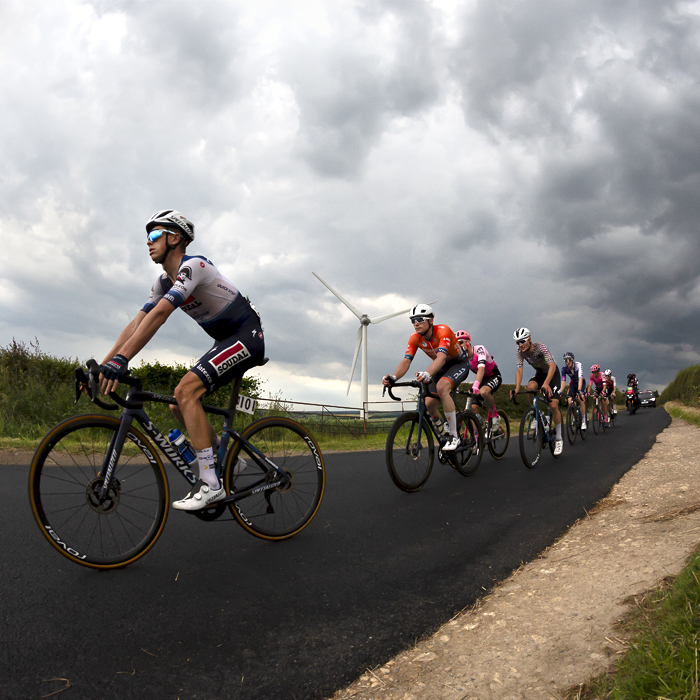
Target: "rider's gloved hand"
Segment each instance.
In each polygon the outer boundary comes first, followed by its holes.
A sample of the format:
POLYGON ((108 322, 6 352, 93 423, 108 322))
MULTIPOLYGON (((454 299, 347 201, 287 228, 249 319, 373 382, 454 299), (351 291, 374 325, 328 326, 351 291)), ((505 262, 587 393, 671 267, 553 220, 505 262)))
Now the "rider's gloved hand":
POLYGON ((128 369, 128 359, 121 355, 117 355, 100 368, 100 373, 107 381, 115 380, 119 380, 125 373, 128 369))
POLYGON ((386 386, 390 386, 394 384, 397 380, 397 379, 396 375, 390 375, 388 374, 383 377, 383 381, 382 383, 386 386))
POLYGON ((417 380, 425 383, 429 383, 432 379, 432 376, 426 371, 421 371, 423 372, 416 373, 416 376, 417 380))
POLYGON ((480 394, 480 383, 477 381, 475 381, 472 386, 472 390, 473 394, 478 395, 480 394))

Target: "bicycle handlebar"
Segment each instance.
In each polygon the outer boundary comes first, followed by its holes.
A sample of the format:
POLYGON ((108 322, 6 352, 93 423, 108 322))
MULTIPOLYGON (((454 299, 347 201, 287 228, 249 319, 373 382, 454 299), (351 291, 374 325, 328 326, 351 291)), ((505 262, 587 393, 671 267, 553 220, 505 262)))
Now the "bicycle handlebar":
POLYGON ((382 396, 387 392, 394 401, 402 401, 403 399, 396 397, 392 392, 392 388, 405 386, 415 388, 424 389, 425 396, 439 399, 440 397, 436 394, 432 393, 428 391, 428 384, 414 380, 403 382, 394 382, 389 386, 384 385, 382 396))
MULTIPOLYGON (((142 404, 127 401, 123 399, 115 392, 110 392, 109 396, 116 404, 108 404, 99 397, 99 389, 98 380, 100 372, 100 365, 93 359, 89 359, 86 364, 89 376, 86 376, 85 372, 82 367, 76 367, 74 371, 76 379, 76 404, 82 394, 84 388, 89 390, 90 400, 98 406, 109 411, 119 410, 120 406, 126 408, 140 408, 142 404)), ((141 380, 137 377, 126 375, 120 379, 120 383, 140 389, 142 385, 141 380)))

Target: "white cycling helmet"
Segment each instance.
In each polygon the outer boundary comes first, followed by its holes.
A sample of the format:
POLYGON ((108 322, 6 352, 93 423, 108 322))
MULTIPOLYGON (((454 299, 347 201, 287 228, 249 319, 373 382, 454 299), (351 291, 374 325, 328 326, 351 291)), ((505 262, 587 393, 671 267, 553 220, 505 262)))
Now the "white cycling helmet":
POLYGON ((195 235, 195 225, 187 219, 183 214, 175 210, 169 209, 157 211, 149 220, 146 225, 146 229, 147 233, 158 226, 169 226, 176 227, 181 232, 188 242, 194 241, 195 235))
POLYGON ((434 313, 432 307, 426 304, 418 304, 412 308, 409 315, 412 320, 415 317, 427 317, 434 318, 434 313))
POLYGON ((531 337, 531 334, 528 328, 522 327, 516 330, 513 335, 514 341, 525 340, 531 337))
POLYGON ((608 377, 612 376, 612 373, 611 369, 606 369, 604 373, 605 376, 608 377))

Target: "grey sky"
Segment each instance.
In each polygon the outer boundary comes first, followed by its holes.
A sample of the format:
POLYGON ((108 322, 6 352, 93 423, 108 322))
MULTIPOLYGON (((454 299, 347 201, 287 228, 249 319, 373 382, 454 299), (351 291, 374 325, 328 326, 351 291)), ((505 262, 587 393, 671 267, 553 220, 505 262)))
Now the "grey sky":
MULTIPOLYGON (((526 324, 558 357, 569 349, 588 366, 597 361, 621 380, 634 370, 646 385, 661 389, 681 367, 700 360, 697 220, 700 207, 700 4, 696 2, 561 0, 500 1, 246 2, 6 0, 0 4, 0 209, 0 235, 6 255, 1 285, 0 344, 36 338, 52 354, 100 358, 144 302, 158 271, 146 255, 143 224, 155 210, 171 206, 184 212, 198 227, 193 252, 209 256, 261 310, 271 362, 262 372, 269 390, 293 399, 358 405, 359 386, 344 398, 358 323, 310 273, 315 271, 362 310, 375 317, 436 298, 437 321, 468 331, 495 355, 507 382, 514 378, 513 328, 526 324)), ((412 327, 402 316, 369 328, 370 401, 379 399, 379 379, 399 362, 412 327)), ((188 362, 208 348, 208 339, 185 314, 175 314, 141 356, 188 362)))

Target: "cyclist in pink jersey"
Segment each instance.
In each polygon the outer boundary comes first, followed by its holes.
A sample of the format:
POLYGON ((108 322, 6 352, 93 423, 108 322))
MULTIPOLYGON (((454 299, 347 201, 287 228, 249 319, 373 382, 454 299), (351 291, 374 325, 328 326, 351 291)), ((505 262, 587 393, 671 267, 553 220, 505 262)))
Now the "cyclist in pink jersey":
MULTIPOLYGON (((481 396, 488 411, 487 420, 491 419, 491 430, 493 435, 500 428, 500 418, 496 410, 495 401, 492 394, 499 388, 502 382, 502 377, 499 369, 494 359, 483 345, 472 345, 469 333, 463 330, 458 330, 455 335, 468 357, 470 370, 474 372, 476 376, 472 388, 472 392, 481 396)), ((473 409, 479 414, 480 407, 474 404, 473 409)))
POLYGON ((609 422, 608 411, 608 392, 605 383, 605 378, 600 369, 600 364, 594 364, 591 368, 590 382, 591 394, 594 398, 601 397, 603 412, 605 416, 605 421, 609 422))

